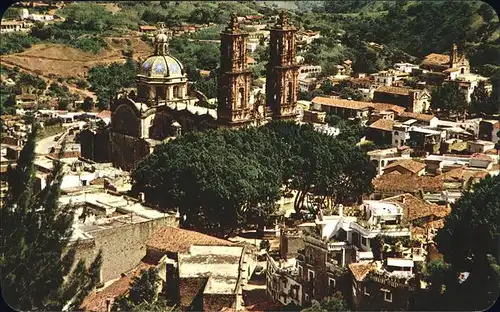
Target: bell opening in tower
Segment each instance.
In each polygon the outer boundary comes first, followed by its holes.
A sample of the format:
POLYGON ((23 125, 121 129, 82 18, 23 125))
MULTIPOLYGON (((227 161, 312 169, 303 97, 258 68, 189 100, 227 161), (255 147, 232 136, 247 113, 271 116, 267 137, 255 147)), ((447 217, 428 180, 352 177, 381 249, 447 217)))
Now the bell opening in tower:
POLYGON ((238 92, 238 103, 237 107, 239 108, 243 108, 244 106, 244 88, 240 88, 238 92))

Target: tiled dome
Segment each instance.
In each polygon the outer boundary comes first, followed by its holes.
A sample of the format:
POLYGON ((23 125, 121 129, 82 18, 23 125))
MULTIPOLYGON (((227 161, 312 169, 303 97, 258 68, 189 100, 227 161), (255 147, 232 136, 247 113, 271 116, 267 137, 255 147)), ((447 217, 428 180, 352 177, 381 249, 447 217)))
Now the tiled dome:
POLYGON ((182 76, 184 71, 183 66, 180 61, 173 57, 169 55, 156 55, 148 58, 141 66, 140 74, 150 77, 175 77, 182 76))

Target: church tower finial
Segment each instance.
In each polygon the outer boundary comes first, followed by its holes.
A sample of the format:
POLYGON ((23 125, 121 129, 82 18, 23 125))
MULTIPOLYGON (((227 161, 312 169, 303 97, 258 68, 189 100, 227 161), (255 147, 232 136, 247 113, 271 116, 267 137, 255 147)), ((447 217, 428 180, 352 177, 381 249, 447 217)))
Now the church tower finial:
POLYGON ((169 41, 172 36, 172 32, 169 30, 165 28, 165 23, 161 22, 160 21, 157 25, 158 33, 156 37, 155 38, 155 55, 166 55, 169 53, 169 49, 168 45, 169 41))
POLYGON ((237 30, 239 26, 238 23, 238 19, 236 13, 233 12, 231 15, 231 18, 228 25, 226 29, 228 31, 232 31, 237 30))

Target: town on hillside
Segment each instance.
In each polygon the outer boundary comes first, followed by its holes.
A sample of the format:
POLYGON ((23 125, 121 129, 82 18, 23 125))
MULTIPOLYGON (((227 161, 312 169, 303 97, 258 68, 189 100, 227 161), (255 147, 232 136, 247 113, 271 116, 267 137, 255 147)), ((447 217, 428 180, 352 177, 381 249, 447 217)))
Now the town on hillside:
POLYGON ((0 61, 1 167, 2 253, 0 257, 3 300, 14 310, 115 312, 120 311, 398 311, 487 310, 494 305, 500 294, 500 26, 495 10, 485 2, 415 1, 251 1, 95 1, 20 1, 7 8, 1 19, 0 61))

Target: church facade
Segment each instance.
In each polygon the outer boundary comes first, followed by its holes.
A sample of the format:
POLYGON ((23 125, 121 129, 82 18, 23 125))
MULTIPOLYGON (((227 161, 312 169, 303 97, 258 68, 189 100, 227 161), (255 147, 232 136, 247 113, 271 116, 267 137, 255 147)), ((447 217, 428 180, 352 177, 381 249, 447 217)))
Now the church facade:
MULTIPOLYGON (((296 28, 289 24, 286 12, 282 11, 276 24, 270 28, 270 60, 267 67, 267 75, 266 96, 258 94, 255 101, 251 101, 252 72, 246 63, 248 33, 240 29, 235 15, 221 34, 221 56, 217 95, 218 105, 216 110, 198 106, 199 97, 189 96, 187 76, 183 64, 170 53, 168 45, 171 33, 165 30, 162 24, 159 25, 159 32, 154 41, 155 53, 145 60, 140 67, 136 79, 138 92, 120 93, 110 107, 112 113, 110 126, 99 131, 99 136, 108 136, 110 157, 114 166, 126 170, 132 170, 139 161, 151 153, 156 145, 161 144, 171 138, 190 131, 203 131, 209 129, 224 127, 233 128, 262 125, 272 119, 283 119, 290 120, 297 117, 298 66, 295 62, 295 38, 296 28)), ((82 141, 82 151, 86 148, 82 141)))

